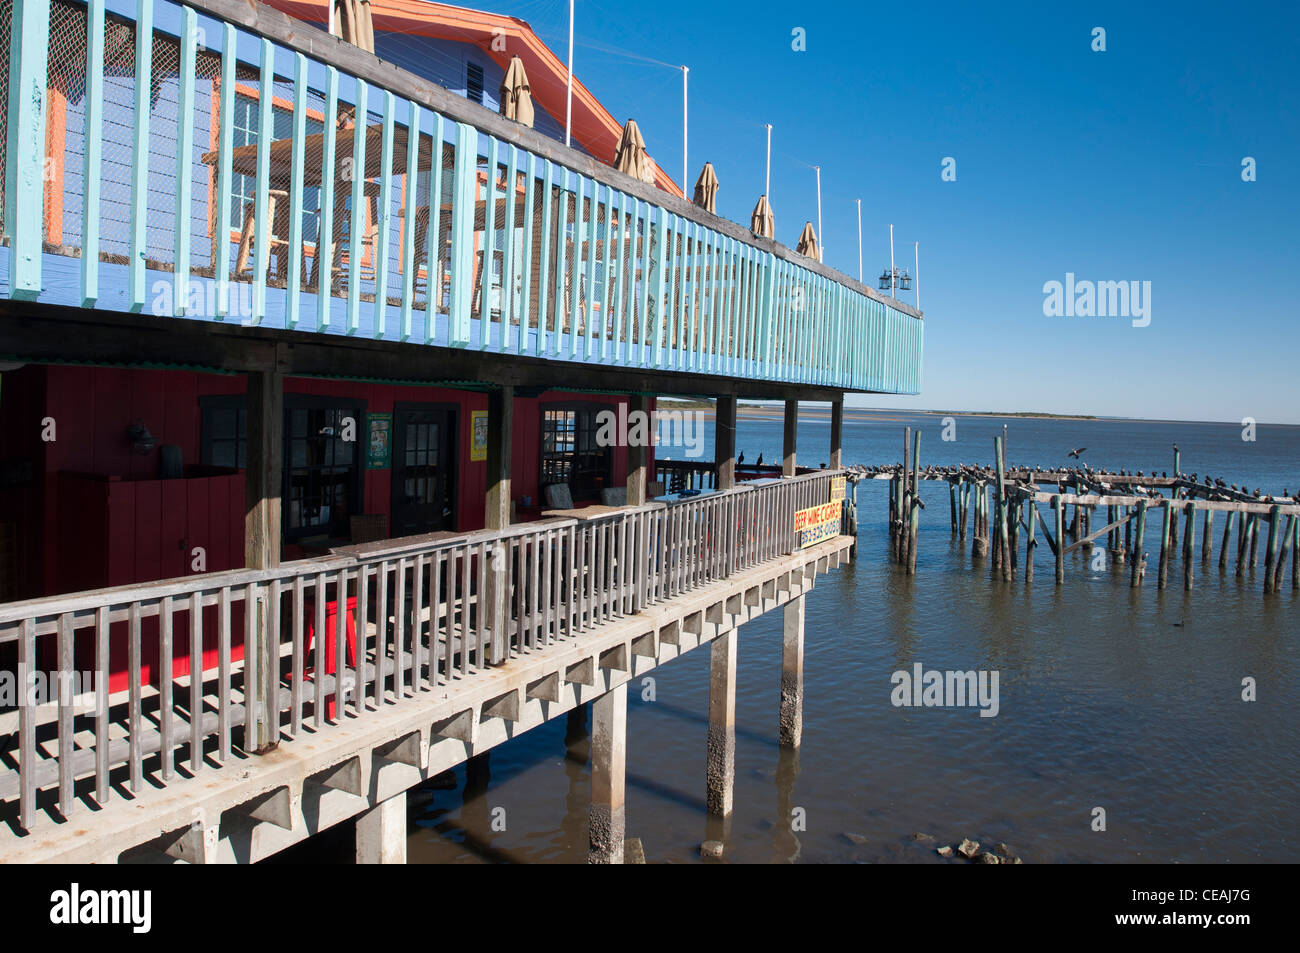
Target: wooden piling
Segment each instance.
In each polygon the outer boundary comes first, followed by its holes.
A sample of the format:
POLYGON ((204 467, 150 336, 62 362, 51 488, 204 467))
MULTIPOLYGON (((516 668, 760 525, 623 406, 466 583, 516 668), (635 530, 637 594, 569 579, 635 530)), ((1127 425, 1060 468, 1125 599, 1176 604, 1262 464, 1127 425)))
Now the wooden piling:
POLYGON ((1061 497, 1058 493, 1052 500, 1052 507, 1054 511, 1055 525, 1055 580, 1057 584, 1063 584, 1065 575, 1064 560, 1065 543, 1064 526, 1064 506, 1061 497))
POLYGON ((1225 515, 1225 523, 1222 536, 1219 559, 1219 568, 1221 572, 1226 570, 1229 556, 1231 537, 1236 513, 1229 511, 1225 515))
POLYGON ((970 486, 963 476, 960 480, 960 488, 959 492, 960 506, 959 540, 965 541, 967 535, 968 514, 969 508, 970 486))
POLYGON ((1277 557, 1278 539, 1280 519, 1280 506, 1274 503, 1269 509, 1269 524, 1265 555, 1264 593, 1274 592, 1274 571, 1277 557))
POLYGON ((1145 563, 1144 541, 1148 504, 1146 500, 1139 500, 1137 505, 1136 524, 1132 554, 1132 564, 1131 587, 1137 587, 1141 584, 1144 573, 1145 563))
POLYGON ((1005 461, 1002 438, 994 436, 994 443, 997 474, 997 525, 996 529, 999 547, 999 556, 994 565, 999 567, 1003 581, 1009 581, 1011 573, 1011 562, 1008 547, 1008 502, 1006 496, 1005 461))
POLYGON ((1196 505, 1195 500, 1188 500, 1185 509, 1184 543, 1183 550, 1184 572, 1184 591, 1192 591, 1194 587, 1194 571, 1195 527, 1196 505))
POLYGON ((1034 572, 1034 551, 1036 547, 1036 524, 1037 516, 1036 503, 1031 495, 1023 503, 1026 530, 1025 559, 1024 557, 1025 569, 1024 579, 1026 583, 1032 583, 1034 572))
POLYGON ((1288 555, 1290 554, 1292 538, 1294 531, 1295 516, 1289 516, 1280 537, 1280 550, 1278 560, 1274 570, 1273 592, 1280 592, 1283 587, 1284 572, 1288 555))
POLYGON ((950 501, 951 531, 954 536, 958 531, 958 519, 957 496, 956 484, 949 479, 948 484, 950 501))
POLYGON ((1171 539, 1172 508, 1171 501, 1165 500, 1163 504, 1161 539, 1158 567, 1158 587, 1161 591, 1166 588, 1167 584, 1171 539))
POLYGON ((1251 528, 1249 544, 1249 566, 1252 571, 1258 566, 1258 546, 1260 525, 1260 517, 1256 514, 1251 514, 1251 528))

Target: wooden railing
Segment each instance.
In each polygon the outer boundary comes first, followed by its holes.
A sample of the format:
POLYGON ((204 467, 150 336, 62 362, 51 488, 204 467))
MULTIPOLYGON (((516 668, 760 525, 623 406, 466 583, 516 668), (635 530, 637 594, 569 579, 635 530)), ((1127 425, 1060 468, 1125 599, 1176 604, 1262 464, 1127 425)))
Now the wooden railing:
POLYGON ((194 776, 230 762, 232 751, 243 751, 250 696, 270 698, 264 718, 271 738, 287 741, 348 718, 367 718, 395 703, 472 678, 491 663, 544 648, 794 550, 794 511, 830 499, 830 470, 791 479, 750 485, 674 503, 652 503, 591 520, 555 519, 416 545, 398 539, 356 555, 290 562, 271 570, 238 570, 0 605, 0 653, 16 644, 20 686, 27 686, 16 709, 0 714, 0 805, 9 810, 16 799, 20 826, 30 829, 43 791, 66 819, 84 798, 104 806, 120 782, 133 791, 174 779, 181 761, 194 776), (244 632, 267 631, 270 650, 243 652, 244 632), (38 698, 38 672, 54 688, 53 699, 38 698), (77 695, 77 672, 89 672, 88 698, 77 695), (249 688, 269 684, 260 695, 249 688))
POLYGON ((3 124, 7 248, 0 248, 0 288, 14 297, 58 304, 544 357, 571 361, 898 393, 919 391, 923 324, 916 311, 816 262, 632 178, 266 6, 229 0, 20 0, 0 28, 13 129, 3 124))
POLYGON ((712 461, 655 459, 656 476, 664 483, 665 492, 670 495, 676 495, 686 491, 700 491, 716 488, 717 472, 716 464, 712 461))

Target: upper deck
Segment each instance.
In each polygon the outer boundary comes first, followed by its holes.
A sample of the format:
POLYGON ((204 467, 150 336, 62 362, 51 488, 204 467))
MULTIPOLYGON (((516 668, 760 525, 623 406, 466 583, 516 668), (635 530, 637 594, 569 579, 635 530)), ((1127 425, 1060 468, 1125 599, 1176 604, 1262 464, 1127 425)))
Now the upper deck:
POLYGON ((10 68, 0 74, 10 108, 2 135, 5 193, 0 290, 19 300, 192 322, 217 322, 305 335, 328 335, 639 371, 886 393, 919 392, 923 325, 919 313, 773 241, 769 241, 271 8, 228 0, 196 0, 186 6, 161 0, 8 0, 0 4, 0 43, 10 68))

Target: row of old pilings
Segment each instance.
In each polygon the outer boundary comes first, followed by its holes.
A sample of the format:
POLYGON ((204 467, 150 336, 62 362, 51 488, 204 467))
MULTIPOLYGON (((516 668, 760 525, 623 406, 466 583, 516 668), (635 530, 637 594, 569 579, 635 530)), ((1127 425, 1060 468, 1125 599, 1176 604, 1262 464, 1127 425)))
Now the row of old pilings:
POLYGON ((1055 582, 1064 583, 1067 554, 1077 549, 1090 555, 1104 535, 1109 564, 1130 564, 1131 587, 1144 585, 1148 561, 1147 528, 1150 517, 1159 520, 1151 526, 1160 543, 1154 568, 1158 589, 1167 589, 1181 550, 1184 590, 1195 589, 1197 514, 1202 514, 1200 562, 1208 563, 1212 557, 1215 512, 1225 514, 1218 566, 1225 572, 1235 547, 1237 578, 1257 567, 1259 550, 1264 549, 1264 593, 1281 591, 1290 557, 1292 589, 1300 591, 1300 513, 1286 512, 1270 497, 1250 496, 1204 482, 1182 478, 1177 450, 1173 480, 1162 477, 1157 485, 1172 489, 1168 498, 1145 488, 1139 477, 1125 493, 1098 481, 1106 474, 1083 473, 1045 474, 1058 485, 1056 493, 1043 493, 1034 482, 1035 471, 1008 471, 1005 436, 994 437, 995 464, 993 468, 965 466, 921 469, 919 462, 920 432, 906 428, 903 466, 890 473, 890 555, 914 575, 920 510, 924 508, 917 491, 922 478, 948 482, 952 534, 964 542, 970 527, 972 559, 990 557, 990 575, 1009 581, 1021 570, 1021 538, 1023 534, 1023 575, 1032 582, 1039 529, 1054 558, 1055 582), (1106 523, 1094 532, 1091 516, 1105 506, 1106 523), (1052 515, 1049 523, 1037 507, 1047 502, 1052 515), (1266 523, 1268 532, 1262 548, 1259 541, 1266 523), (1234 522, 1237 528, 1236 546, 1231 545, 1234 522))
POLYGON ((906 427, 904 436, 903 462, 890 481, 890 557, 905 567, 908 575, 914 575, 916 570, 917 539, 919 528, 919 514, 924 505, 919 496, 920 472, 919 457, 921 434, 919 427, 913 436, 911 427, 906 427))

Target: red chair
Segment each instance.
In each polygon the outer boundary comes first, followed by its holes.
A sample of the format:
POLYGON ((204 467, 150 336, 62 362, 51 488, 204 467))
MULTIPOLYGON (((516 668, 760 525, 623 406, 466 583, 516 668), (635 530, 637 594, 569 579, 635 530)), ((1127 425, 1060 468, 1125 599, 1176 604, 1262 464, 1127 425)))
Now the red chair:
MULTIPOLYGON (((328 600, 325 606, 325 674, 330 675, 336 674, 336 641, 338 600, 328 600)), ((314 647, 316 612, 314 600, 304 600, 304 612, 307 622, 306 644, 304 659, 304 677, 314 673, 314 647)), ((356 668, 356 608, 357 600, 355 596, 346 599, 346 645, 347 665, 356 668)), ((327 702, 326 716, 333 719, 335 711, 335 702, 341 695, 339 686, 327 702)))

